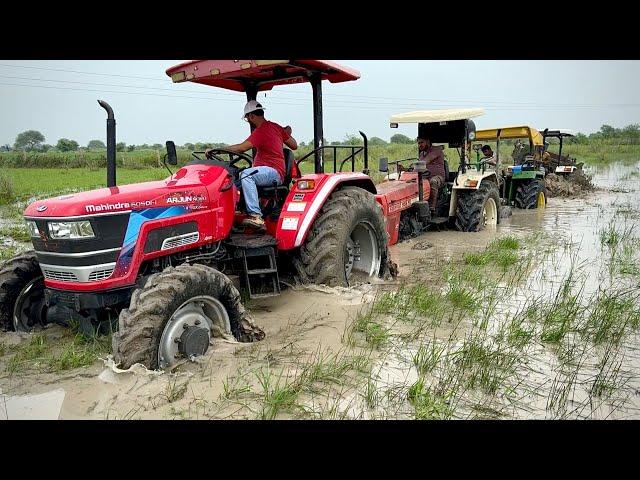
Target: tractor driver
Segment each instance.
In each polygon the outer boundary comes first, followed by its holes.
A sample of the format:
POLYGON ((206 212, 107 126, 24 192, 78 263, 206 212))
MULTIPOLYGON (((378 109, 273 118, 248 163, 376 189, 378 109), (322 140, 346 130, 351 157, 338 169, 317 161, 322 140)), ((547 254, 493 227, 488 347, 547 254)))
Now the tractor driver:
POLYGON ((484 145, 481 150, 482 151, 484 156, 481 161, 485 163, 494 167, 497 165, 497 161, 494 153, 489 145, 484 145))
MULTIPOLYGON (((429 138, 423 137, 418 137, 417 140, 419 152, 419 161, 425 161, 428 173, 427 177, 430 183, 430 192, 429 203, 432 217, 434 217, 437 204, 437 198, 439 189, 443 186, 445 179, 444 156, 443 147, 439 146, 433 146, 429 138)), ((397 166, 399 173, 403 171, 414 171, 413 166, 407 169, 398 163, 397 166)))
POLYGON ((443 186, 445 179, 444 156, 443 147, 439 146, 433 146, 429 138, 418 137, 417 140, 419 152, 419 160, 426 162, 428 173, 427 177, 430 183, 430 190, 429 203, 432 217, 435 217, 435 213, 439 189, 443 186))
POLYGON ((252 125, 254 129, 250 136, 242 143, 226 147, 226 149, 238 153, 243 153, 255 147, 256 152, 252 167, 242 171, 241 184, 248 215, 241 224, 257 229, 263 229, 265 225, 260 208, 257 189, 258 186, 271 186, 275 181, 279 185, 283 183, 286 171, 283 150, 283 143, 292 150, 297 150, 297 142, 291 135, 291 130, 288 126, 284 128, 277 123, 266 120, 264 116, 264 107, 254 99, 245 104, 243 119, 252 125))

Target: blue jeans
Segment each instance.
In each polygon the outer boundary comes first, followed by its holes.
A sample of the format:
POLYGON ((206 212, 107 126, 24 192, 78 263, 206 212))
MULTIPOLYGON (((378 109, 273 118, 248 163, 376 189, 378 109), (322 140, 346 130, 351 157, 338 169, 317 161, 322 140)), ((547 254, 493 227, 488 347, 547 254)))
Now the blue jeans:
POLYGON ((279 185, 283 182, 277 170, 267 166, 256 167, 248 168, 241 173, 241 184, 247 211, 251 215, 261 215, 257 189, 258 186, 273 186, 274 180, 279 185), (252 175, 250 175, 254 172, 258 172, 252 175))

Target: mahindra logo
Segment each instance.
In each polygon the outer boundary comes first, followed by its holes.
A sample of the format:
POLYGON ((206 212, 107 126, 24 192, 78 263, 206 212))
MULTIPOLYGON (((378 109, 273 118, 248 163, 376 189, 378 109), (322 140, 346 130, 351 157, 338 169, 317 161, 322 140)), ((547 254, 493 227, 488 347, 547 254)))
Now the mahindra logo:
POLYGON ((47 205, 42 205, 38 207, 37 208, 37 212, 43 212, 47 209, 47 205))

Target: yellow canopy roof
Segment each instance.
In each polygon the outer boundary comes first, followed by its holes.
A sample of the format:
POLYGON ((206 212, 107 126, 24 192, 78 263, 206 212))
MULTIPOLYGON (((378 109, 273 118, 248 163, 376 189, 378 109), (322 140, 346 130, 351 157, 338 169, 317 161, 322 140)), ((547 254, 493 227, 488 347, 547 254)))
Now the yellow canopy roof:
POLYGON ((476 141, 491 140, 497 140, 498 136, 502 139, 527 138, 535 145, 539 146, 543 146, 543 138, 541 133, 535 128, 527 126, 514 126, 510 127, 505 127, 501 128, 477 130, 475 139, 476 141))

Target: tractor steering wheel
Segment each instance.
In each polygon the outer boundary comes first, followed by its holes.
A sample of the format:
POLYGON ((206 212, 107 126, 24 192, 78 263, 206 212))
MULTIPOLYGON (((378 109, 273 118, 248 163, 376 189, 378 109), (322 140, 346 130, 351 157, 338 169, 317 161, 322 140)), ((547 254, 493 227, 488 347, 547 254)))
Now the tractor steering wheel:
POLYGON ((205 154, 207 158, 216 160, 224 162, 223 158, 220 157, 220 155, 227 155, 229 165, 242 170, 245 168, 248 168, 252 166, 252 157, 244 153, 239 153, 229 150, 221 148, 215 148, 210 150, 205 154), (235 164, 243 160, 248 163, 248 167, 236 167, 235 164))

